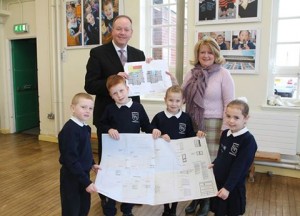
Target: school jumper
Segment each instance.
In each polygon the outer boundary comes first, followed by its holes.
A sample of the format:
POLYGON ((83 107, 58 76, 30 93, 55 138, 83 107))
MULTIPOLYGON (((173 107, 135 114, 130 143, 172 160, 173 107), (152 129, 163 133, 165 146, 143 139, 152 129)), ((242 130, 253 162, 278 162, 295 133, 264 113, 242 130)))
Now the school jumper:
MULTIPOLYGON (((192 120, 188 114, 180 110, 176 115, 173 115, 166 110, 160 112, 155 115, 151 123, 156 128, 160 130, 162 135, 167 134, 168 134, 171 139, 178 139, 182 138, 193 137, 197 135, 193 129, 193 127, 192 120)), ((171 207, 170 209, 169 204, 164 204, 164 214, 175 215, 178 202, 173 202, 171 207)))
POLYGON ((91 135, 91 127, 82 123, 74 117, 67 121, 58 135, 60 155, 59 161, 61 165, 60 174, 60 186, 62 209, 62 215, 66 216, 73 215, 88 215, 90 207, 90 194, 85 189, 92 183, 89 172, 95 162, 94 163, 92 152, 90 139, 91 135))
MULTIPOLYGON (((151 133, 154 128, 150 123, 149 119, 143 106, 137 102, 133 102, 131 98, 127 104, 122 106, 115 104, 111 104, 107 106, 104 112, 100 121, 100 125, 101 133, 108 133, 108 130, 112 128, 118 130, 119 133, 140 133, 141 130, 147 133, 151 133)), ((117 210, 115 206, 116 201, 108 197, 106 197, 102 202, 103 212, 105 216, 112 216, 116 215, 117 210)), ((129 203, 121 203, 121 210, 123 213, 123 215, 131 215, 133 204, 129 203)))
POLYGON ((247 128, 243 128, 243 129, 235 133, 231 133, 228 129, 222 132, 220 141, 220 145, 217 157, 213 163, 214 165, 213 170, 215 177, 218 189, 219 190, 223 187, 230 192, 228 198, 224 200, 218 197, 211 198, 211 211, 215 213, 215 216, 219 216, 224 215, 233 216, 240 215, 244 214, 246 205, 246 188, 245 183, 247 174, 252 163, 254 159, 257 146, 254 136, 249 132, 247 128))

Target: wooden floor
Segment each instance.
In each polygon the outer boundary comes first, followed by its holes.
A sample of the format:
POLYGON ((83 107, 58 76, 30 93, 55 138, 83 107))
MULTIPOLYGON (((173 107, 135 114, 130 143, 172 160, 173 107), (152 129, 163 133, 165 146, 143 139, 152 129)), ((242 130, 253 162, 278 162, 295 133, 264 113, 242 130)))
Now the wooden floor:
MULTIPOLYGON (((57 144, 48 142, 38 141, 37 136, 24 134, 6 135, 0 134, 0 214, 4 216, 56 216, 60 215, 59 176, 59 170, 60 166, 58 162, 59 153, 57 144)), ((269 215, 278 216, 300 216, 300 179, 278 176, 269 176, 266 174, 256 173, 254 183, 247 183, 247 209, 245 215, 254 216, 265 216, 269 215)), ((133 212, 136 216, 160 216, 163 210, 163 206, 152 206, 144 205, 134 207, 133 212)), ((97 194, 92 194, 92 204, 89 216, 103 216, 100 206, 99 198, 97 194)), ((177 216, 185 216, 184 209, 190 202, 182 202, 178 204, 177 216)), ((121 215, 119 211, 117 216, 121 215)))

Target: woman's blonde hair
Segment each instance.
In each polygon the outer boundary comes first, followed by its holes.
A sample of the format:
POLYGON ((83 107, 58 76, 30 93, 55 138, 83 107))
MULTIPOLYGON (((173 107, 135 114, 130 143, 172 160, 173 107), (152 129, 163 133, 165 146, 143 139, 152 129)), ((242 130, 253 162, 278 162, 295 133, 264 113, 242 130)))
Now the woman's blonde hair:
POLYGON ((211 50, 215 58, 215 62, 213 63, 219 64, 223 64, 225 63, 225 59, 224 58, 220 53, 220 48, 218 44, 215 39, 209 36, 204 36, 203 38, 198 41, 195 45, 194 50, 194 60, 191 60, 190 63, 195 66, 197 64, 199 64, 199 52, 201 47, 205 45, 209 47, 211 50))

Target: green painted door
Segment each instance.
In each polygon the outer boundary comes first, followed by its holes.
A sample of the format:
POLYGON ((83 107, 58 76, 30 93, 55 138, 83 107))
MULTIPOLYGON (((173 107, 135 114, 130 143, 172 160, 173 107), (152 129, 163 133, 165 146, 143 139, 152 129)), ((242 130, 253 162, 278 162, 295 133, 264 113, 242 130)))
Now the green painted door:
POLYGON ((12 50, 12 57, 13 79, 14 104, 15 110, 15 118, 16 132, 18 132, 40 126, 39 125, 39 114, 38 93, 37 70, 37 60, 36 43, 36 39, 23 39, 21 40, 12 40, 11 44, 12 50))

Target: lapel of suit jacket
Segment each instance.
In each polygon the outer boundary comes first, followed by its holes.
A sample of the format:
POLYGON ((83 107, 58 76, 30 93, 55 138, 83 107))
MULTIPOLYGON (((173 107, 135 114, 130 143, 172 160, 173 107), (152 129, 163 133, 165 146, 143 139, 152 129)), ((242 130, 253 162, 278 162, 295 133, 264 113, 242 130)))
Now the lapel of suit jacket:
POLYGON ((135 55, 131 46, 127 45, 127 62, 135 62, 135 55))

